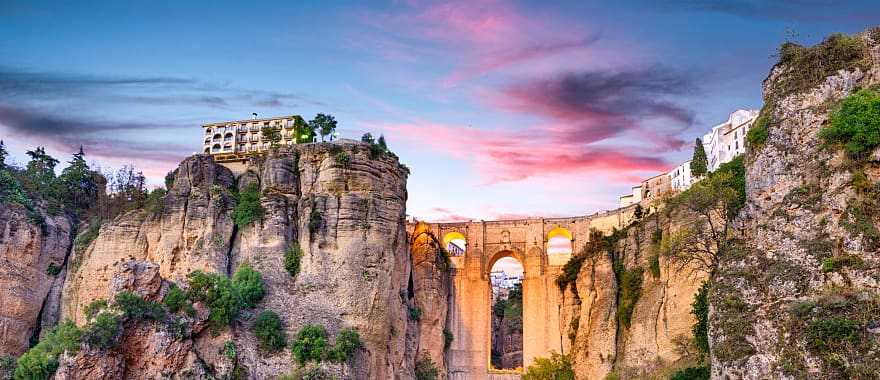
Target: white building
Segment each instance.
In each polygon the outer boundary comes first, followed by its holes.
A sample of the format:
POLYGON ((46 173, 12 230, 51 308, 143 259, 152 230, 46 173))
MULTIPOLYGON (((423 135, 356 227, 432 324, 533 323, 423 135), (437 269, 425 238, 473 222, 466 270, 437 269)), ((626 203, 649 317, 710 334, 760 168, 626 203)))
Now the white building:
POLYGON ((624 207, 641 202, 642 198, 641 196, 642 192, 641 189, 641 185, 631 187, 631 194, 628 194, 620 196, 620 207, 624 207))
POLYGON ((717 170, 721 164, 731 161, 736 156, 745 152, 745 136, 748 130, 753 124, 757 118, 759 112, 756 110, 738 110, 730 114, 727 121, 716 126, 707 134, 703 138, 704 148, 706 152, 708 161, 708 170, 711 171, 717 170))
POLYGON ((668 174, 673 192, 678 192, 686 190, 696 181, 691 174, 690 164, 692 160, 688 160, 671 170, 668 174))

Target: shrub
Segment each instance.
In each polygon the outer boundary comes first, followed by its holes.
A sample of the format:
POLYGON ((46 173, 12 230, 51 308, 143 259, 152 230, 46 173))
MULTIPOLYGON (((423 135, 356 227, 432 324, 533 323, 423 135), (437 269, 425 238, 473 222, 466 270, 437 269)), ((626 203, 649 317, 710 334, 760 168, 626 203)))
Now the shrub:
POLYGON ((99 234, 100 228, 102 223, 100 219, 91 222, 86 230, 82 233, 77 236, 74 241, 74 250, 77 255, 81 255, 90 244, 96 239, 99 234))
POLYGON ((38 343, 18 358, 14 373, 14 379, 49 379, 58 367, 57 357, 66 351, 73 354, 79 351, 82 337, 82 332, 72 321, 66 320, 52 330, 38 343))
POLYGON ((295 369, 290 375, 283 375, 277 379, 279 380, 322 380, 335 379, 333 377, 320 367, 315 365, 316 366, 306 366, 295 369))
POLYGON ((138 320, 147 319, 158 320, 163 318, 165 313, 161 305, 155 302, 144 300, 141 296, 129 291, 123 291, 116 295, 113 306, 123 312, 126 319, 133 319, 138 320))
POLYGON ((414 321, 418 321, 421 319, 422 311, 419 307, 415 306, 408 306, 408 315, 409 319, 414 321))
POLYGON ((56 276, 61 272, 62 268, 63 267, 58 266, 51 262, 47 268, 47 274, 51 276, 56 276))
POLYGON ((869 153, 880 144, 880 92, 863 89, 845 98, 839 107, 830 116, 830 126, 821 130, 819 136, 829 143, 839 143, 844 145, 846 151, 853 157, 861 157, 869 153))
POLYGON ((349 154, 345 152, 338 152, 335 156, 335 160, 337 164, 341 166, 346 167, 349 165, 351 158, 349 154))
POLYGON ((305 325, 299 331, 296 338, 292 344, 292 352, 297 362, 302 365, 310 361, 320 362, 324 358, 328 344, 326 331, 323 326, 317 325, 305 325))
POLYGON ((204 302, 210 309, 209 320, 215 329, 228 325, 238 314, 242 306, 242 302, 230 279, 225 276, 212 273, 208 274, 200 271, 193 271, 188 276, 189 287, 188 292, 188 296, 191 300, 204 302))
POLYGON ((570 358, 566 355, 561 355, 553 351, 550 358, 535 358, 533 364, 528 367, 522 376, 522 380, 574 380, 575 378, 570 358))
POLYGON ((292 277, 296 277, 300 271, 301 259, 303 253, 298 241, 293 241, 290 245, 285 252, 284 263, 285 268, 292 277))
POLYGON ((779 63, 790 68, 773 84, 769 95, 773 97, 782 97, 807 90, 817 85, 827 77, 841 70, 850 70, 865 66, 862 41, 857 37, 840 34, 832 34, 820 43, 808 48, 792 42, 786 42, 779 47, 779 63))
POLYGON ((287 342, 287 338, 278 314, 270 310, 266 310, 259 314, 253 326, 253 331, 256 337, 259 339, 261 348, 270 352, 277 352, 286 346, 287 342))
POLYGON ((237 202, 232 215, 233 220, 236 226, 242 228, 261 218, 264 212, 260 199, 261 195, 257 184, 251 184, 237 195, 237 202))
POLYGON ((827 258, 823 260, 821 269, 825 273, 836 271, 846 267, 860 268, 864 267, 864 261, 860 257, 852 255, 841 255, 827 258))
POLYGON ((708 367, 700 366, 702 367, 693 367, 681 369, 675 372, 670 378, 670 380, 706 380, 710 379, 710 371, 708 367))
POLYGON ((96 315, 103 309, 109 305, 105 299, 96 299, 86 306, 84 307, 83 312, 88 320, 92 319, 96 315))
POLYGON ((655 279, 660 278, 660 267, 659 254, 657 253, 653 253, 655 254, 650 255, 648 259, 649 260, 650 270, 652 274, 652 275, 655 279))
POLYGON ((444 342, 444 351, 448 350, 451 346, 452 343, 454 339, 454 337, 453 333, 449 330, 444 328, 443 332, 444 342))
POLYGON ((709 282, 704 282, 698 291, 692 304, 692 313, 695 317, 696 321, 692 327, 692 331, 694 338, 694 342, 701 355, 705 356, 709 354, 708 323, 708 318, 709 304, 708 300, 709 282))
POLYGON ((859 322, 842 316, 832 316, 834 317, 821 318, 810 323, 807 329, 807 339, 810 347, 818 350, 833 349, 848 342, 853 342, 857 339, 860 328, 859 322))
POLYGON ((188 338, 190 335, 189 324, 187 320, 183 318, 179 317, 171 317, 166 326, 168 332, 178 340, 182 340, 188 338))
POLYGON ((330 359, 335 362, 341 363, 346 361, 351 358, 355 351, 362 346, 359 334, 355 329, 343 329, 338 335, 334 346, 329 355, 330 359))
POLYGON ((183 309, 189 310, 193 308, 189 303, 185 292, 175 284, 172 284, 170 287, 168 292, 163 299, 163 304, 168 308, 170 312, 175 313, 183 309))
POLYGON ((321 227, 322 223, 322 216, 320 212, 316 209, 312 209, 308 226, 310 234, 313 234, 318 231, 321 227))
POLYGON ((416 380, 435 380, 439 379, 439 370, 433 360, 429 356, 425 355, 416 361, 415 366, 415 376, 416 380))
POLYGON ((618 316, 619 320, 626 328, 630 328, 632 314, 636 304, 641 294, 641 286, 643 279, 643 270, 640 266, 629 270, 622 268, 618 269, 621 286, 620 293, 620 298, 618 306, 618 316))
POLYGON ((253 269, 249 263, 245 262, 238 267, 233 277, 233 284, 237 291, 245 308, 252 308, 263 299, 265 292, 262 276, 259 272, 253 269))
POLYGON ((757 119, 752 127, 747 131, 746 138, 749 147, 753 149, 761 146, 765 143, 769 136, 769 120, 770 116, 763 112, 757 119))
POLYGON ((236 347, 233 341, 230 340, 225 342, 223 347, 223 351, 222 351, 224 356, 231 361, 235 361, 237 358, 237 352, 236 347))
POLYGON ((89 324, 82 333, 82 340, 91 347, 101 349, 108 349, 116 346, 122 333, 122 329, 121 322, 117 316, 110 313, 105 312, 97 315, 94 321, 89 324))

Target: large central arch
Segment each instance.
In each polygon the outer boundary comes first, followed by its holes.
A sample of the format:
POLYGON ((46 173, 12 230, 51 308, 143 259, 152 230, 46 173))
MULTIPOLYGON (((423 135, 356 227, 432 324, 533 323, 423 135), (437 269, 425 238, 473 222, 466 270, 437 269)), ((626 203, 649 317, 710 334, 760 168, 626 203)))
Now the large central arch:
POLYGON ((448 326, 454 336, 446 356, 449 380, 480 379, 519 379, 519 373, 491 370, 491 288, 489 283, 490 271, 495 262, 504 257, 513 257, 523 265, 522 291, 523 295, 523 367, 529 367, 537 357, 548 357, 552 351, 566 353, 570 344, 568 338, 561 333, 569 321, 561 321, 564 299, 555 281, 573 252, 579 252, 590 238, 590 231, 594 229, 607 234, 630 223, 632 215, 631 207, 589 216, 569 218, 445 223, 427 225, 433 235, 441 239, 439 243, 448 248, 453 239, 462 250, 450 255, 452 269, 448 326))

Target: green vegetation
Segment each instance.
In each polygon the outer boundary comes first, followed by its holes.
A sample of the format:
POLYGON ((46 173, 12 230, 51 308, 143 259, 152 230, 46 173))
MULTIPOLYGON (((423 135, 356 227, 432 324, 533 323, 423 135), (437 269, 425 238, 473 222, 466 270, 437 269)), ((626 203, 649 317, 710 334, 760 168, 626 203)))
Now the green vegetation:
POLYGON ((291 374, 280 376, 277 380, 332 380, 336 379, 319 366, 317 365, 307 365, 295 369, 291 374))
POLYGON ((326 136, 330 136, 332 141, 332 137, 337 127, 337 123, 336 119, 332 116, 327 114, 318 113, 313 120, 309 121, 309 124, 312 130, 317 130, 321 137, 321 141, 323 142, 326 136))
POLYGON ((87 319, 91 319, 95 317, 100 311, 108 307, 108 302, 104 299, 96 299, 86 306, 84 307, 83 312, 87 319))
POLYGON ((820 131, 820 137, 829 143, 842 145, 850 156, 856 158, 862 158, 873 151, 880 143, 880 92, 864 89, 845 98, 837 109, 830 114, 830 125, 820 131))
POLYGON ((824 273, 828 273, 838 271, 844 268, 849 267, 857 269, 863 268, 865 265, 864 261, 859 256, 851 255, 840 255, 826 258, 823 260, 821 268, 824 273))
POLYGON ((535 358, 533 364, 528 367, 522 376, 522 380, 574 380, 575 376, 572 367, 571 359, 566 355, 561 355, 555 352, 551 352, 550 358, 535 358))
POLYGON ((770 107, 765 106, 761 111, 753 126, 747 131, 746 140, 750 149, 757 149, 765 143, 769 136, 770 112, 772 112, 770 107))
POLYGON ((271 352, 275 352, 279 351, 285 347, 287 343, 287 337, 278 314, 270 310, 266 310, 259 314, 253 326, 253 331, 255 335, 259 340, 262 349, 271 352))
POLYGON ((338 152, 335 156, 335 160, 337 164, 338 165, 344 167, 348 167, 349 164, 351 160, 351 156, 348 153, 344 152, 338 152))
POLYGON ((421 319, 422 311, 418 306, 416 306, 408 305, 408 316, 410 320, 414 321, 418 321, 421 319))
POLYGON ((130 291, 122 291, 116 295, 113 307, 122 312, 125 319, 143 320, 146 319, 159 320, 165 317, 165 311, 159 303, 145 300, 140 296, 130 291))
POLYGON ((15 380, 49 379, 58 367, 58 356, 65 352, 74 353, 79 352, 82 333, 72 321, 66 320, 57 326, 45 336, 46 337, 18 358, 14 374, 15 380))
POLYGON ((54 263, 50 263, 47 268, 46 273, 51 276, 56 276, 61 272, 62 268, 61 266, 58 266, 54 263))
POLYGON ((681 369, 675 372, 670 378, 670 380, 706 380, 710 379, 710 368, 703 366, 698 367, 692 367, 681 369))
POLYGON ((301 365, 311 361, 318 362, 322 361, 328 346, 326 331, 323 326, 307 324, 300 329, 292 345, 292 352, 297 362, 301 365))
POLYGON ((176 313, 181 310, 185 311, 189 314, 193 314, 195 310, 189 302, 186 293, 180 288, 176 284, 172 284, 169 289, 168 292, 163 299, 163 303, 171 313, 176 313))
POLYGON ((452 343, 454 339, 454 337, 453 333, 449 330, 445 328, 444 328, 443 332, 444 342, 444 351, 448 350, 451 346, 452 343))
POLYGON ((231 280, 227 277, 219 274, 196 271, 190 273, 187 278, 189 286, 186 297, 193 301, 203 301, 210 309, 209 320, 215 329, 226 326, 237 317, 242 308, 250 308, 256 305, 262 298, 265 292, 261 275, 251 268, 249 264, 245 263, 240 266, 231 280))
POLYGON ((704 147, 703 143, 700 138, 696 138, 694 146, 694 150, 692 159, 690 163, 690 167, 691 173, 695 178, 704 176, 708 171, 708 161, 706 153, 704 147))
POLYGON ((91 347, 101 349, 107 349, 115 347, 119 343, 118 341, 123 331, 122 325, 118 316, 107 312, 103 312, 98 314, 92 322, 86 327, 82 333, 82 340, 91 347))
POLYGON ((830 76, 841 70, 853 70, 857 68, 865 69, 867 64, 864 58, 864 44, 858 37, 841 34, 832 34, 820 43, 808 48, 793 42, 787 42, 782 44, 779 49, 779 64, 787 68, 773 84, 768 96, 772 99, 781 98, 794 93, 800 93, 816 86, 830 76))
POLYGON ((631 269, 626 269, 621 263, 614 269, 620 282, 620 289, 617 312, 618 321, 628 329, 631 325, 631 317, 637 303, 641 295, 641 290, 643 279, 643 275, 644 269, 640 267, 636 267, 631 269))
POLYGON ((242 228, 261 218, 265 212, 260 202, 261 195, 257 184, 250 184, 246 189, 238 193, 237 197, 237 202, 232 215, 233 220, 236 226, 242 228))
MULTIPOLYGON (((7 355, 3 356, 0 356, 0 380, 12 380, 14 373, 16 365, 16 358, 12 356, 7 355)), ((0 167, 2 167, 2 161, 4 155, 0 154, 0 167)), ((2 141, 0 141, 0 153, 2 153, 2 141)))
POLYGON ((322 226, 323 220, 321 213, 315 208, 313 208, 310 213, 310 217, 308 226, 310 234, 313 234, 319 230, 322 226))
POLYGON ((263 126, 261 129, 261 134, 263 139, 270 142, 270 149, 276 149, 280 147, 280 143, 282 139, 281 127, 277 126, 263 126))
POLYGON ((384 156, 395 156, 388 148, 387 143, 384 136, 380 136, 377 142, 374 138, 371 133, 366 133, 362 136, 361 141, 369 145, 370 153, 371 158, 375 159, 384 156))
POLYGON ((303 253, 298 241, 293 241, 288 247, 285 252, 284 261, 284 265, 285 269, 291 276, 295 278, 300 271, 301 267, 301 258, 303 253))
POLYGON ((574 285, 585 260, 594 258, 606 248, 605 239, 602 233, 594 230, 590 232, 590 237, 588 241, 584 246, 580 252, 572 256, 562 269, 562 273, 554 281, 562 292, 571 284, 574 292, 574 285))
POLYGON ((709 282, 704 282, 695 296, 691 312, 694 316, 696 321, 692 327, 694 342, 700 354, 701 363, 709 354, 709 340, 708 331, 709 323, 708 319, 709 305, 708 298, 709 286, 709 282))
POLYGON ((661 273, 660 272, 660 268, 659 253, 652 253, 648 258, 649 264, 649 268, 653 277, 656 279, 660 278, 661 273))
POLYGON ((356 350, 362 346, 359 333, 354 329, 343 329, 337 336, 334 346, 328 354, 330 360, 334 362, 341 363, 350 359, 356 350))
POLYGON ((440 379, 440 375, 439 370, 433 360, 427 355, 424 355, 416 361, 415 366, 415 376, 416 380, 436 380, 440 379))
POLYGON ((230 340, 225 342, 222 350, 224 357, 231 361, 237 361, 237 352, 235 344, 233 341, 230 340))

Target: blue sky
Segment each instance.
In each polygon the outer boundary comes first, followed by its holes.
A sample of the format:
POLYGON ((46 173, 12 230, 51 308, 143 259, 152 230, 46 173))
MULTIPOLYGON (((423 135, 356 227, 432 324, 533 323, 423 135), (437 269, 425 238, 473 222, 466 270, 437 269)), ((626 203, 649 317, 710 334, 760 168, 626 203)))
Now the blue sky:
POLYGON ((477 0, 454 2, 393 1, 389 2, 98 2, 3 1, 0 10, 0 135, 17 161, 24 162, 24 151, 40 144, 63 161, 82 143, 89 158, 105 169, 133 163, 156 183, 185 156, 200 149, 200 123, 249 117, 251 112, 270 115, 332 113, 341 123, 340 135, 357 139, 363 132, 384 133, 393 149, 410 168, 408 212, 428 220, 483 219, 584 214, 615 207, 617 198, 636 180, 673 166, 690 155, 693 140, 737 108, 760 108, 760 85, 774 61, 775 48, 788 38, 809 45, 834 32, 857 32, 876 24, 880 3, 812 0, 766 2, 746 1, 704 1, 520 2, 477 0))

